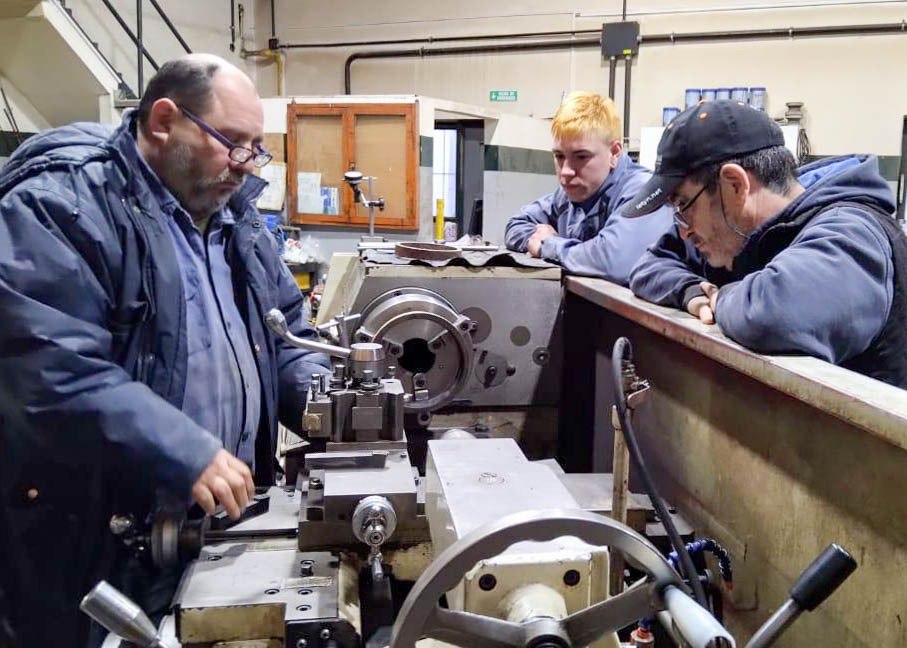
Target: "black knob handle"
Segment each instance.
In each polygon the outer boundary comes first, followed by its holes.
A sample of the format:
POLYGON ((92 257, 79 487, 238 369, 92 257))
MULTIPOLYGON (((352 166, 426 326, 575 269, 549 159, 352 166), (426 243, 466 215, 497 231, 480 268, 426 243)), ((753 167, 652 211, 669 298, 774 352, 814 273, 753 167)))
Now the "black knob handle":
POLYGON ((803 609, 811 611, 819 605, 843 583, 857 567, 855 559, 844 549, 836 544, 831 544, 805 569, 791 589, 790 594, 791 598, 803 609))

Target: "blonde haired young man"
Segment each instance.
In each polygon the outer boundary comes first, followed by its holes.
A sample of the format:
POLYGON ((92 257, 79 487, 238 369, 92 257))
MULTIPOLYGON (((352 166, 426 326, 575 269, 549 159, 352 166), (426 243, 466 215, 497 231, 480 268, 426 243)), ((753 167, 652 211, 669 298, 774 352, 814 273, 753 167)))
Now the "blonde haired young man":
POLYGON ((626 286, 630 270, 649 245, 654 244, 673 222, 670 209, 660 209, 641 219, 626 219, 622 215, 630 200, 651 176, 650 172, 629 160, 622 152, 620 119, 613 101, 595 93, 580 91, 570 94, 559 108, 552 123, 553 152, 559 186, 555 191, 525 206, 509 220, 505 232, 505 241, 508 248, 558 263, 569 273, 601 277, 626 286))

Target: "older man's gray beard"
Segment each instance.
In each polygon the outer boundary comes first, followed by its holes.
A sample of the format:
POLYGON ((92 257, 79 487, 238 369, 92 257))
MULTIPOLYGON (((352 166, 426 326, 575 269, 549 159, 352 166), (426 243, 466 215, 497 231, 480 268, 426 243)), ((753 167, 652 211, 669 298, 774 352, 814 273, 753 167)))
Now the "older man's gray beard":
POLYGON ((195 220, 208 218, 226 205, 234 193, 215 196, 212 190, 221 183, 228 182, 242 183, 245 174, 228 167, 215 178, 200 178, 195 164, 193 148, 186 144, 177 144, 166 154, 165 165, 169 177, 168 186, 174 195, 195 220))

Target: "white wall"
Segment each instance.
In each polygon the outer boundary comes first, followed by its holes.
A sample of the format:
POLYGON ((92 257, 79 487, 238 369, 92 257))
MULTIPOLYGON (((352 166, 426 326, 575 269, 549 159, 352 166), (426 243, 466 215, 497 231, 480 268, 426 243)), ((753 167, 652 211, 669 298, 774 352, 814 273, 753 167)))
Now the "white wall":
MULTIPOLYGON (((0 74, 0 81, 20 131, 32 133, 51 127, 49 123, 45 118, 8 78, 0 74)), ((4 113, 0 121, 0 130, 8 131, 12 129, 4 113)))
MULTIPOLYGON (((785 101, 804 100, 808 117, 806 123, 815 154, 861 151, 899 155, 902 118, 907 109, 907 84, 899 82, 907 55, 907 33, 890 36, 781 39, 735 43, 644 46, 632 70, 631 147, 638 139, 638 128, 660 124, 662 106, 682 104, 685 86, 762 85, 769 87, 768 107, 771 114, 783 112, 785 101)), ((602 22, 619 20, 621 1, 576 0, 568 6, 541 0, 464 0, 454 3, 416 3, 400 0, 369 4, 366 11, 358 0, 337 0, 327 3, 276 0, 277 35, 283 43, 359 41, 600 28, 602 22)), ((607 64, 595 49, 355 61, 351 67, 354 93, 418 93, 541 117, 551 117, 563 94, 577 88, 607 92, 607 64), (489 103, 488 90, 511 89, 519 91, 519 101, 511 104, 489 103)), ((629 0, 630 19, 641 22, 641 34, 899 22, 907 17, 907 2, 829 2, 778 0, 629 0)), ((331 94, 343 92, 344 63, 348 54, 381 47, 355 47, 335 49, 290 50, 287 59, 287 92, 295 94, 331 94)), ((253 31, 256 39, 266 38, 270 29, 269 0, 256 0, 260 20, 253 31)), ((623 73, 618 72, 616 101, 622 106, 623 73)), ((390 46, 434 48, 449 44, 390 46)))

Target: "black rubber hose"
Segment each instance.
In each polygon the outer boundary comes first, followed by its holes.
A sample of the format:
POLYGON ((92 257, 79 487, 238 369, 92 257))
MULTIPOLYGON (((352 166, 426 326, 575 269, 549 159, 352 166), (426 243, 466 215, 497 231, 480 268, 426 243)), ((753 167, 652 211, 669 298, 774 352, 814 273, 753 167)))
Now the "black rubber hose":
POLYGON ((682 575, 691 585, 697 603, 707 610, 709 609, 705 593, 691 558, 662 499, 658 494, 653 481, 641 454, 632 425, 623 383, 623 362, 632 363, 632 346, 628 338, 622 337, 616 341, 612 351, 612 370, 615 400, 625 441, 636 468, 639 472, 645 488, 675 550, 679 557, 682 575))

